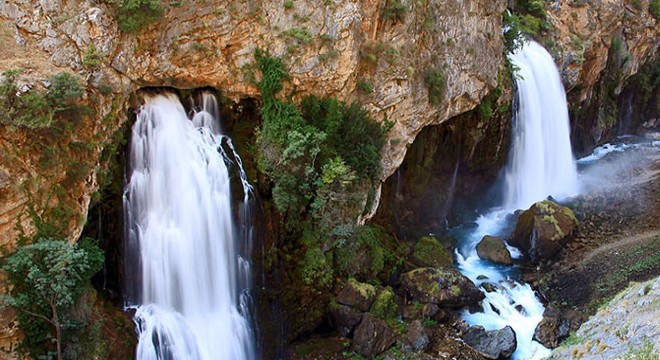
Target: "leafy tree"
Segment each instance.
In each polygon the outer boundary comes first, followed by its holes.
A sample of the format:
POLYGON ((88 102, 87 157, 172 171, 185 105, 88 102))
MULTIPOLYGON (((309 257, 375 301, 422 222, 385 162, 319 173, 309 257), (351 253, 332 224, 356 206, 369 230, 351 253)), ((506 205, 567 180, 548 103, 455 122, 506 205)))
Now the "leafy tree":
POLYGON ((9 306, 19 312, 18 323, 26 336, 22 347, 36 357, 40 349, 47 345, 49 339, 54 339, 57 359, 62 359, 63 334, 75 326, 69 319, 69 313, 79 295, 83 292, 90 279, 102 266, 104 257, 101 250, 90 241, 86 240, 79 244, 51 239, 41 239, 29 245, 19 247, 14 253, 4 258, 2 267, 7 273, 8 282, 6 291, 7 295, 3 296, 3 306, 9 306))

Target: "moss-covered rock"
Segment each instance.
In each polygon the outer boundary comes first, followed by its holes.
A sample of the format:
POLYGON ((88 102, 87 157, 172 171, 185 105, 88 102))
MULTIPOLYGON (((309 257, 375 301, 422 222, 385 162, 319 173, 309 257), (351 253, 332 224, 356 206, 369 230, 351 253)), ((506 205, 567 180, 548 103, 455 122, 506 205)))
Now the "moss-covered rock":
POLYGON ((410 296, 413 301, 417 301, 421 303, 433 303, 440 306, 455 307, 463 307, 477 303, 484 298, 484 294, 476 287, 474 283, 455 269, 419 268, 402 275, 400 279, 400 283, 404 291, 410 296))
POLYGON ((526 256, 534 263, 549 259, 553 256, 571 239, 573 234, 577 227, 578 222, 572 210, 548 200, 544 200, 533 205, 527 210, 520 215, 513 235, 509 243, 521 249, 526 256))
POLYGON ((391 321, 397 318, 398 314, 398 306, 396 302, 394 293, 390 287, 386 287, 378 292, 378 294, 369 311, 371 314, 380 319, 388 321, 391 321))
POLYGON ((439 267, 448 266, 453 263, 453 257, 451 253, 434 237, 428 236, 423 237, 415 244, 412 255, 412 261, 416 263, 417 265, 427 267, 439 267))
POLYGON ((338 303, 352 307, 364 312, 369 310, 376 299, 377 292, 374 286, 366 283, 361 283, 356 280, 351 278, 337 295, 336 300, 338 303))

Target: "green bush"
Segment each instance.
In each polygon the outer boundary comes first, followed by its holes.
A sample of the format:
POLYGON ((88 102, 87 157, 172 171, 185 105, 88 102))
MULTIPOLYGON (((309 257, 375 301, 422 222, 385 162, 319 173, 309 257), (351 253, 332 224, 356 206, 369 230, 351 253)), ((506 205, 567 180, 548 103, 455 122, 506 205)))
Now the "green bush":
POLYGON ((24 334, 21 350, 28 353, 34 358, 52 355, 54 344, 56 357, 62 360, 63 338, 80 326, 73 320, 70 312, 79 297, 87 287, 92 276, 99 271, 103 263, 103 252, 88 239, 80 244, 50 239, 41 239, 33 244, 18 247, 15 252, 3 259, 3 270, 7 272, 6 295, 2 298, 4 306, 9 306, 18 312, 18 325, 24 334))
POLYGON ((405 15, 408 11, 408 7, 403 1, 397 0, 387 0, 381 12, 381 17, 383 20, 387 20, 395 22, 399 22, 404 20, 405 15))
POLYGON ((429 101, 432 105, 436 105, 440 103, 444 95, 446 87, 446 76, 443 70, 436 68, 431 68, 427 70, 424 78, 426 86, 428 90, 428 95, 429 101))
POLYGON ((660 0, 651 0, 649 1, 648 10, 649 12, 656 20, 660 19, 660 0))
POLYGON ((103 53, 98 51, 93 43, 88 46, 88 48, 83 55, 82 63, 85 68, 92 70, 97 68, 102 62, 104 57, 103 53))
POLYGON ((163 13, 163 3, 159 0, 110 0, 109 2, 117 4, 116 16, 119 27, 120 30, 127 33, 138 33, 150 24, 160 19, 163 13))
POLYGON ((54 130, 65 130, 71 127, 71 121, 75 122, 92 110, 82 104, 83 89, 77 77, 67 72, 61 72, 49 78, 51 84, 45 94, 32 90, 20 95, 16 83, 17 78, 21 70, 14 69, 2 73, 3 80, 0 84, 0 123, 7 126, 31 129, 39 129, 48 128, 54 130))

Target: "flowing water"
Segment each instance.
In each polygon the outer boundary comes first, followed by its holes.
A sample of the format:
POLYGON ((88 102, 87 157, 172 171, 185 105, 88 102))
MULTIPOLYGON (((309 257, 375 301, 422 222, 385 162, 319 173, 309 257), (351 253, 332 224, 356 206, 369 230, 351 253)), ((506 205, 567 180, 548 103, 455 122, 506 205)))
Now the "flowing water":
MULTIPOLYGON (((558 199, 578 193, 577 171, 571 148, 568 114, 564 90, 555 64, 545 49, 535 42, 529 42, 509 57, 511 61, 518 69, 516 83, 516 99, 514 103, 513 136, 509 161, 505 173, 504 202, 500 208, 493 210, 477 219, 477 227, 453 230, 463 241, 457 252, 458 263, 460 271, 478 285, 488 281, 498 287, 495 292, 485 292, 486 298, 483 302, 483 311, 476 313, 464 312, 464 318, 470 325, 481 325, 487 330, 501 329, 509 324, 516 333, 518 345, 513 359, 540 359, 550 355, 550 350, 533 340, 534 330, 543 317, 544 307, 529 285, 515 281, 517 276, 515 268, 494 264, 479 258, 476 251, 476 246, 485 234, 507 238, 512 231, 511 213, 518 209, 526 209, 535 202, 542 200, 551 195, 558 199)), ((522 255, 517 249, 509 247, 512 257, 518 258, 522 255)))
POLYGON ((138 332, 137 359, 251 359, 256 358, 253 341, 254 337, 249 318, 249 291, 250 269, 249 254, 251 243, 251 219, 248 205, 252 190, 229 138, 221 135, 217 101, 212 94, 201 94, 190 120, 176 95, 171 94, 147 96, 133 127, 130 149, 130 173, 125 190, 124 203, 126 224, 127 280, 128 306, 136 309, 135 319, 138 332), (236 227, 233 220, 229 170, 233 168, 238 172, 243 186, 244 196, 236 227))

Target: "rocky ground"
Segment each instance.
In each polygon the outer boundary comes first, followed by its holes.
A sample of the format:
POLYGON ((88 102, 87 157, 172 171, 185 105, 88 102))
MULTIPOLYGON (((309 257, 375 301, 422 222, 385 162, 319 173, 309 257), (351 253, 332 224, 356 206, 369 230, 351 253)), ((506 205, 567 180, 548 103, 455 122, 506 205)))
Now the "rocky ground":
POLYGON ((559 348, 554 351, 553 359, 640 359, 656 360, 660 359, 660 305, 660 276, 644 283, 633 283, 623 292, 615 297, 607 306, 602 308, 559 348))
POLYGON ((591 167, 581 172, 586 193, 569 201, 567 205, 573 209, 580 222, 575 239, 566 246, 555 259, 554 263, 543 266, 536 283, 542 294, 559 307, 570 308, 592 314, 598 306, 626 287, 629 281, 644 281, 660 275, 660 223, 658 219, 660 212, 660 149, 656 146, 611 153, 591 167))

